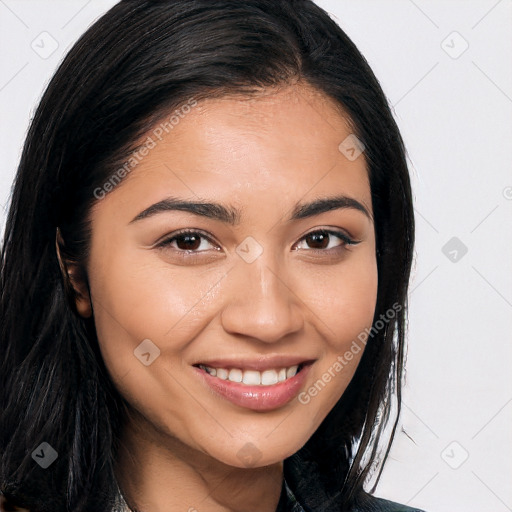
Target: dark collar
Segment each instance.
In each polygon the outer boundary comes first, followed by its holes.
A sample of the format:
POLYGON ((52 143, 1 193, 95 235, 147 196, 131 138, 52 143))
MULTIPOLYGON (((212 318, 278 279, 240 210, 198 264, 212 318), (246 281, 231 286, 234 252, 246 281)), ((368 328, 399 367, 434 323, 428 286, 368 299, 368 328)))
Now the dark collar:
POLYGON ((301 505, 299 503, 296 497, 288 485, 285 479, 283 479, 283 485, 281 491, 281 493, 276 512, 305 512, 301 505))

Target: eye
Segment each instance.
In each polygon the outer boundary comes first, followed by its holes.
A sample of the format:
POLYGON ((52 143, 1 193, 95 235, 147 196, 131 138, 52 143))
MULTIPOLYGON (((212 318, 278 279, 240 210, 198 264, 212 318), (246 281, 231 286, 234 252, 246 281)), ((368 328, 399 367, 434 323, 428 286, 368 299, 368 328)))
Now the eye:
POLYGON ((210 238, 200 231, 188 230, 182 230, 178 232, 158 243, 156 247, 170 247, 179 252, 194 253, 207 251, 211 249, 208 245, 212 245, 214 250, 220 250, 220 248, 212 242, 210 238))
MULTIPOLYGON (((346 245, 357 245, 361 241, 353 240, 344 233, 340 231, 328 230, 319 230, 308 233, 300 240, 303 241, 310 247, 310 250, 323 252, 345 248, 346 245), (341 242, 336 242, 336 239, 341 242)), ((304 250, 304 247, 295 246, 295 250, 304 250)))

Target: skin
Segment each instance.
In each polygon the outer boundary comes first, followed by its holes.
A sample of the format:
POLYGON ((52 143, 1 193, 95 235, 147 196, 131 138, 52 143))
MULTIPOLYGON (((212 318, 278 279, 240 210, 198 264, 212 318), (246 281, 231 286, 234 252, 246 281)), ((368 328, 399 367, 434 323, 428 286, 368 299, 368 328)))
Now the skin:
POLYGON ((191 364, 216 357, 275 355, 301 355, 314 361, 302 390, 310 388, 350 346, 360 332, 372 325, 377 293, 377 269, 370 189, 364 155, 351 162, 337 147, 352 131, 340 108, 328 98, 302 83, 249 96, 230 96, 200 101, 149 153, 116 188, 96 203, 91 212, 92 232, 90 256, 86 266, 90 296, 83 283, 73 282, 80 295, 76 307, 85 318, 93 313, 102 355, 115 385, 130 406, 130 416, 124 428, 117 469, 120 486, 129 504, 147 512, 177 510, 207 512, 275 511, 282 486, 282 461, 304 445, 347 388, 362 355, 362 350, 306 405, 296 399, 273 411, 259 412, 236 406, 204 386, 191 364), (131 223, 141 211, 169 196, 182 199, 216 202, 244 210, 237 226, 182 211, 165 211, 131 223), (354 208, 341 208, 298 220, 288 220, 295 204, 338 195, 354 198, 367 208, 369 216, 354 208), (183 227, 201 231, 208 236, 196 244, 196 255, 184 255, 188 246, 179 238, 160 248, 157 244, 183 227), (147 367, 134 356, 134 349, 147 338, 160 349, 160 355, 147 367), (264 250, 250 265, 235 250, 250 235, 264 250), (305 236, 320 229, 333 229, 360 242, 349 246, 334 234, 318 246, 305 236), (251 463, 237 455, 247 445, 255 454, 251 463))

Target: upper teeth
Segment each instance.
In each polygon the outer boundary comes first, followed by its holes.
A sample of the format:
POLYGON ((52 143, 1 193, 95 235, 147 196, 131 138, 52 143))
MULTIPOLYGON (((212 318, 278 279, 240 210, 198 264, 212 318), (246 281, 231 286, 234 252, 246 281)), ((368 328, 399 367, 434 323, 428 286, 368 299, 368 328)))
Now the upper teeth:
POLYGON ((295 376, 298 370, 298 365, 296 365, 286 368, 266 370, 262 372, 254 370, 243 370, 234 368, 229 370, 224 368, 214 368, 201 364, 198 366, 211 375, 221 379, 239 383, 243 383, 247 385, 260 385, 269 386, 284 381, 288 378, 295 376))

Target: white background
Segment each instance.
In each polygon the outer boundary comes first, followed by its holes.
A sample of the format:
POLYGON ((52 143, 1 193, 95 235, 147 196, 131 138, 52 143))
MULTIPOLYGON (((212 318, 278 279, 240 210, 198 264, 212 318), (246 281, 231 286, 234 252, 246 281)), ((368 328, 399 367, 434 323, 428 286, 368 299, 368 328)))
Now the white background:
MULTIPOLYGON (((410 321, 407 375, 401 425, 376 494, 432 512, 512 512, 512 229, 512 0, 318 0, 318 4, 328 10, 361 50, 378 77, 393 109, 407 146, 414 189, 417 230, 416 256, 410 291, 410 321)), ((9 192, 28 125, 38 99, 62 57, 86 28, 116 2, 111 0, 0 0, 0 98, 1 118, 0 227, 4 225, 9 192)))

